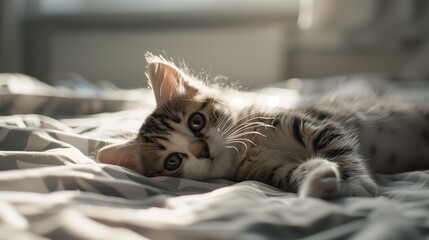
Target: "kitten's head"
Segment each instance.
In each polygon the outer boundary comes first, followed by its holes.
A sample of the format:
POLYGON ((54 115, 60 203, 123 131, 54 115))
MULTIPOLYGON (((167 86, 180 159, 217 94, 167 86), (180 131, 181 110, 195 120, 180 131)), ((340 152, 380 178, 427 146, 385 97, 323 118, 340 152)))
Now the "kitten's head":
POLYGON ((187 74, 172 63, 160 57, 147 54, 146 58, 148 62, 147 73, 156 101, 156 108, 152 114, 148 116, 140 129, 138 136, 125 144, 110 145, 100 150, 97 155, 97 159, 101 162, 119 165, 132 169, 146 176, 172 176, 200 180, 225 177, 233 166, 233 160, 237 155, 233 147, 228 144, 228 138, 224 135, 230 132, 235 115, 211 91, 202 82, 187 74))

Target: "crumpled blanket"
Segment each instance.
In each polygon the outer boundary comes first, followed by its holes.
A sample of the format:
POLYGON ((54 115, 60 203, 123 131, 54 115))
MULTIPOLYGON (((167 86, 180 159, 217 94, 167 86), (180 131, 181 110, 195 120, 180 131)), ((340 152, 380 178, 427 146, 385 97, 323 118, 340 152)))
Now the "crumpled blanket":
MULTIPOLYGON (((141 91, 143 101, 138 102, 138 109, 129 109, 123 105, 137 100, 124 100, 110 112, 103 112, 112 105, 112 100, 99 96, 90 97, 102 107, 89 108, 81 112, 73 112, 70 108, 88 105, 88 98, 73 92, 67 96, 50 92, 40 93, 40 87, 24 93, 13 93, 9 90, 0 91, 0 151, 0 239, 204 239, 296 239, 300 238, 323 239, 420 239, 429 237, 429 171, 419 171, 390 175, 375 175, 381 191, 376 198, 351 197, 327 201, 316 199, 299 198, 296 194, 284 192, 259 182, 247 181, 239 183, 222 180, 203 182, 167 177, 148 178, 122 167, 97 163, 94 159, 96 150, 107 144, 121 141, 135 134, 141 123, 153 107, 152 97, 148 91, 141 91), (32 109, 21 103, 23 96, 28 103, 45 98, 44 103, 32 109)), ((55 88, 41 84, 54 92, 55 88)), ((39 84, 33 78, 33 84, 39 84)))

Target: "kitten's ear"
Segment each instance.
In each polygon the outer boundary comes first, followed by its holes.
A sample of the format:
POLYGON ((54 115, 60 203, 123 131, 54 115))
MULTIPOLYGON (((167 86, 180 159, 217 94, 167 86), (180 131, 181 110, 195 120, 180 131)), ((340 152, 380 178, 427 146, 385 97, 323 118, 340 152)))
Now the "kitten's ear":
POLYGON ((117 165, 128 168, 140 173, 143 173, 142 165, 140 161, 138 145, 133 142, 135 141, 131 141, 124 144, 115 144, 106 146, 100 149, 97 154, 96 158, 99 162, 108 164, 117 165))
POLYGON ((161 105, 175 97, 180 96, 185 96, 191 98, 197 94, 201 86, 196 85, 202 84, 185 73, 173 63, 168 61, 161 56, 155 56, 148 52, 145 56, 148 63, 147 70, 146 74, 149 80, 155 96, 156 100, 157 106, 161 105))

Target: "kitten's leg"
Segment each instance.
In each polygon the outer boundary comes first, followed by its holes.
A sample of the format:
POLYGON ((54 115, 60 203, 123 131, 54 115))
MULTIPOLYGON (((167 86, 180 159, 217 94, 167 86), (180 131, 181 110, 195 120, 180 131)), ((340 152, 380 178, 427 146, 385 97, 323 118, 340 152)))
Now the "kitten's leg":
POLYGON ((293 174, 294 174, 293 178, 297 177, 302 178, 298 187, 298 193, 300 197, 311 197, 328 199, 329 198, 334 198, 339 196, 340 188, 340 175, 337 164, 323 159, 315 158, 317 159, 312 159, 304 163, 297 167, 293 174))
POLYGON ((297 190, 300 197, 311 197, 327 199, 332 198, 350 196, 363 196, 368 197, 376 195, 376 185, 369 176, 354 176, 343 181, 338 164, 321 158, 313 158, 299 165, 292 173, 291 179, 297 186, 297 190))
POLYGON ((332 122, 321 122, 294 118, 291 125, 295 137, 307 151, 311 153, 311 156, 315 156, 297 166, 293 171, 289 171, 287 181, 302 197, 307 196, 325 198, 349 196, 375 196, 377 191, 377 186, 371 177, 368 169, 359 152, 359 144, 353 131, 346 129, 332 122))

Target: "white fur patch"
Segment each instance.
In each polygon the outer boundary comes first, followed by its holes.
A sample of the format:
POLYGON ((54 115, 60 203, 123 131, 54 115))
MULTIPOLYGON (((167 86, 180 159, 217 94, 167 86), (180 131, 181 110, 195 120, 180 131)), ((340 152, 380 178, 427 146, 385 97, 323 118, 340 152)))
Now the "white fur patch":
POLYGON ((311 159, 304 163, 310 170, 306 175, 300 188, 299 193, 300 197, 309 197, 322 198, 327 199, 337 197, 339 193, 340 185, 340 177, 337 164, 323 159, 311 159))

